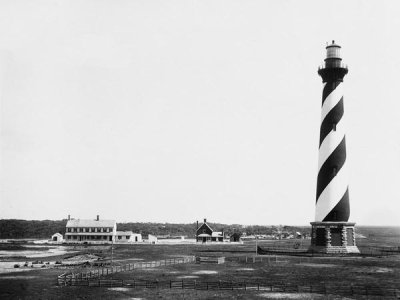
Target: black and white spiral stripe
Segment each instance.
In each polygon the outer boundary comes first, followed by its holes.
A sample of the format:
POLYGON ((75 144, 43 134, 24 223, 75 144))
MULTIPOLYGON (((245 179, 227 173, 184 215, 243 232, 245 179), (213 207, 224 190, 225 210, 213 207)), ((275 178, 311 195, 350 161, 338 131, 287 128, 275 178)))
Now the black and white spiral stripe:
POLYGON ((315 219, 317 222, 334 221, 342 221, 347 222, 350 214, 349 201, 348 183, 346 159, 346 149, 344 124, 343 87, 343 83, 339 81, 325 83, 323 91, 323 98, 321 114, 320 142, 319 153, 317 188, 316 198, 317 198, 315 219))

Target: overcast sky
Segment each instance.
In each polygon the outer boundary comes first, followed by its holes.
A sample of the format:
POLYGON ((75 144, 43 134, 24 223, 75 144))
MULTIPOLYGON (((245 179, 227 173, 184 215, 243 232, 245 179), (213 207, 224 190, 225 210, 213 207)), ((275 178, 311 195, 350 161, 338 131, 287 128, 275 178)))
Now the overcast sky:
POLYGON ((400 1, 233 1, 148 1, 0 0, 1 201, 0 218, 42 219, 83 218, 100 218, 139 222, 194 222, 206 217, 210 222, 252 224, 290 224, 305 225, 314 220, 322 82, 316 71, 324 59, 326 42, 334 40, 342 46, 342 55, 349 68, 344 84, 351 213, 350 220, 360 225, 400 225, 400 110, 399 88, 400 50, 400 1))

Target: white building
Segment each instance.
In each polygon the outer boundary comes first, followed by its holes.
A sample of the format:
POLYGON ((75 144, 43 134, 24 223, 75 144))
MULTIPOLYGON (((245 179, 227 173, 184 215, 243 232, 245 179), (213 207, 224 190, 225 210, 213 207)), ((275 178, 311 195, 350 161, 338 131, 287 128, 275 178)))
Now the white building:
POLYGON ((147 240, 148 243, 152 244, 156 244, 158 241, 157 237, 153 235, 149 234, 147 240))
POLYGON ((66 226, 65 241, 68 243, 93 243, 98 244, 111 243, 115 241, 116 231, 116 220, 100 220, 98 215, 95 220, 79 219, 69 219, 66 226))
POLYGON ((117 231, 116 234, 115 242, 118 243, 131 243, 142 242, 142 235, 140 234, 134 233, 131 231, 117 231))
POLYGON ((51 240, 52 242, 57 243, 62 243, 64 241, 63 236, 63 235, 59 233, 56 233, 52 235, 51 240))

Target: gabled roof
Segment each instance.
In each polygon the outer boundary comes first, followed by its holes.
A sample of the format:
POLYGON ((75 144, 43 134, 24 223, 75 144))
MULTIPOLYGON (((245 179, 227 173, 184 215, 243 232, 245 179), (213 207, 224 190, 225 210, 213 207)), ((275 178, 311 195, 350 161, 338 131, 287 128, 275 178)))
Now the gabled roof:
POLYGON ((72 220, 68 220, 66 227, 113 227, 116 225, 116 221, 114 220, 98 220, 78 219, 74 219, 72 220))
POLYGON ((212 231, 214 230, 206 223, 204 223, 198 227, 197 230, 198 230, 205 225, 206 226, 212 231))

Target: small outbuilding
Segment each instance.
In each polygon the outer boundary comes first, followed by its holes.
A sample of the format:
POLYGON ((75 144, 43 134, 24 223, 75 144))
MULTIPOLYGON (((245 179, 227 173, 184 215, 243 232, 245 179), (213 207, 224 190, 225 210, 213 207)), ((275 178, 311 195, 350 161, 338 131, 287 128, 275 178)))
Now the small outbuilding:
POLYGON ((137 233, 133 233, 132 231, 117 231, 116 234, 115 242, 118 243, 131 243, 142 242, 142 235, 137 233))
POLYGON ((63 235, 59 233, 56 233, 52 235, 51 240, 52 242, 57 243, 62 243, 64 240, 63 235))
POLYGON ((158 240, 158 238, 156 236, 149 234, 147 238, 147 242, 151 244, 156 244, 158 240))
POLYGON ((236 232, 234 233, 230 236, 230 242, 240 242, 241 240, 241 236, 243 236, 239 233, 236 232))

